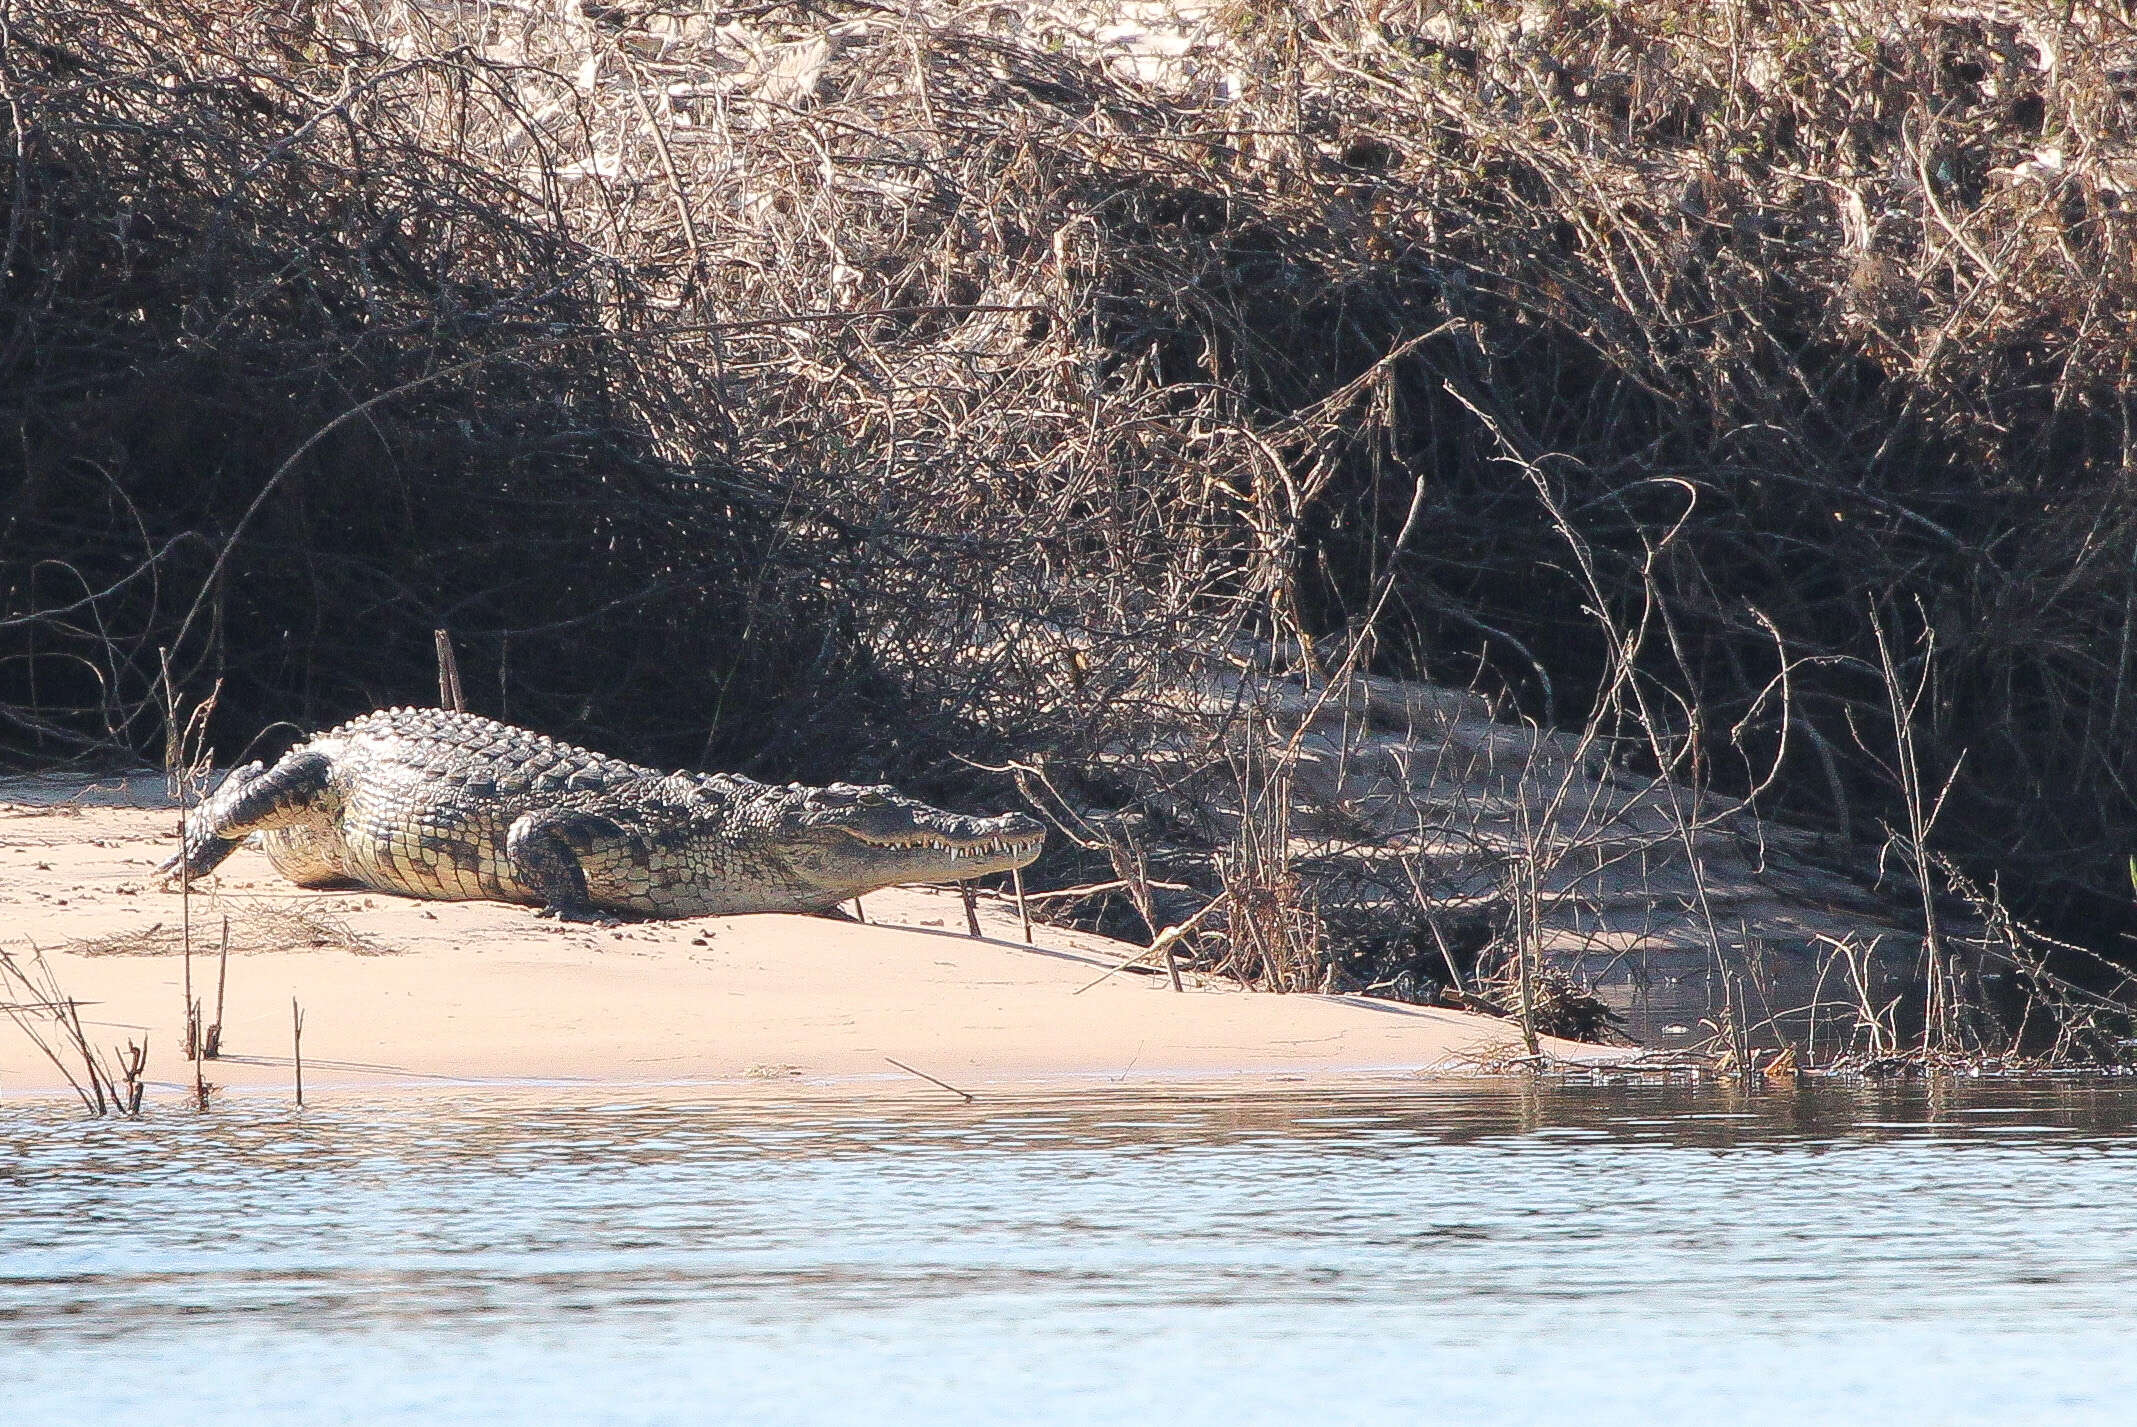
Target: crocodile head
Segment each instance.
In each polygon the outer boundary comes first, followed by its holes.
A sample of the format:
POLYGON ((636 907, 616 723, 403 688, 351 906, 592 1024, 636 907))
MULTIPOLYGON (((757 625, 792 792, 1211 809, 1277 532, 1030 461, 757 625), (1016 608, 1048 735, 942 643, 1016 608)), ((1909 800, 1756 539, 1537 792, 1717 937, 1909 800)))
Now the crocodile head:
POLYGON ((963 880, 1020 868, 1035 860, 1045 843, 1042 823, 1015 811, 990 818, 954 813, 902 796, 890 787, 832 784, 824 787, 787 787, 772 836, 790 877, 826 894, 827 905, 880 888, 910 883, 963 880))

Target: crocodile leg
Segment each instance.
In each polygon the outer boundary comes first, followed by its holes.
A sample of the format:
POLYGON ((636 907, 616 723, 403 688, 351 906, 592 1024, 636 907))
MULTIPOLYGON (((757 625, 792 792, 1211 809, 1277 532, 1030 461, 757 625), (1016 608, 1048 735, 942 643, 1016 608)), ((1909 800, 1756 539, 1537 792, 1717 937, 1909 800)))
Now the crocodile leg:
POLYGON ((590 844, 595 837, 614 837, 621 832, 610 819, 576 810, 553 808, 521 815, 507 831, 505 857, 520 885, 543 900, 539 915, 570 921, 614 923, 614 919, 591 900, 575 843, 590 844))
MULTIPOLYGON (((215 869, 239 846, 241 840, 228 839, 208 833, 205 813, 209 803, 205 802, 187 816, 181 851, 174 854, 157 868, 155 875, 159 880, 177 881, 183 862, 187 881, 197 880, 215 869)), ((218 787, 216 797, 227 791, 241 788, 264 773, 263 763, 254 762, 232 771, 218 787)))
POLYGON ((233 770, 209 797, 187 817, 183 849, 159 867, 156 876, 167 880, 178 878, 182 864, 187 879, 196 880, 214 871, 252 831, 290 824, 325 792, 332 763, 321 753, 300 750, 284 757, 270 770, 257 761, 233 770))

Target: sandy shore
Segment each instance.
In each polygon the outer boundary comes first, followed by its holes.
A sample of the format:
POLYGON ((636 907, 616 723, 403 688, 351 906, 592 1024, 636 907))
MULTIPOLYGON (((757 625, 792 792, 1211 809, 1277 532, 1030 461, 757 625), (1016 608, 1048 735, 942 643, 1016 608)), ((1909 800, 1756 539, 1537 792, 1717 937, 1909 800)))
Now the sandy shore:
MULTIPOLYGON (((1011 906, 982 900, 982 938, 971 937, 955 894, 915 887, 867 897, 867 925, 812 917, 763 915, 596 928, 556 926, 519 907, 296 889, 248 848, 191 897, 193 991, 214 1020, 223 920, 231 927, 220 1059, 207 1064, 208 1080, 234 1090, 290 1087, 293 997, 303 1006, 306 1094, 331 1094, 338 1086, 478 1081, 717 1085, 758 1093, 788 1088, 908 1094, 927 1083, 891 1060, 969 1092, 1220 1082, 1242 1086, 1474 1072, 1519 1053, 1511 1028, 1493 1019, 1356 997, 1272 996, 1205 984, 1175 994, 1165 978, 1112 971, 1134 948, 1096 936, 1042 927, 1026 946, 1011 906)), ((83 786, 16 780, 0 785, 0 943, 22 960, 40 950, 100 1045, 148 1037, 152 1097, 173 1095, 192 1075, 181 1055, 185 967, 180 951, 181 898, 154 886, 150 870, 176 847, 175 821, 155 780, 83 786)), ((0 1096, 51 1095, 65 1084, 26 1036, 0 1019, 0 1096)), ((1554 1041, 1552 1051, 1573 1059, 1622 1054, 1554 1041)))

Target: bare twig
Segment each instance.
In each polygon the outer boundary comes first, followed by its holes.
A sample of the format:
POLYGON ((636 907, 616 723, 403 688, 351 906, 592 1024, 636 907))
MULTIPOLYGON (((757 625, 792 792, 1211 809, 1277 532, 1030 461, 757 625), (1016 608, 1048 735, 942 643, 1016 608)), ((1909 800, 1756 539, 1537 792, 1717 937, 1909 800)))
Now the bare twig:
POLYGON ((465 712, 466 708, 457 659, 449 632, 441 628, 433 631, 439 691, 439 707, 457 712, 465 712))
POLYGON ((894 1058, 886 1056, 886 1061, 901 1070, 925 1080, 958 1096, 967 1103, 973 1102, 975 1096, 894 1058))

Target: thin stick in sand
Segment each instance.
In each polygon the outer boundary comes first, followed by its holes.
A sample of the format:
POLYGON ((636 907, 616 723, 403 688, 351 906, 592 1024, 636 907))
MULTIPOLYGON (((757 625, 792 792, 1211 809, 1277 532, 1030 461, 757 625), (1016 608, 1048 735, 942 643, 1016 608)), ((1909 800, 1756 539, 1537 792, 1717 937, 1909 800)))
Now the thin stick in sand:
POLYGON ((225 994, 227 977, 227 965, 230 942, 230 925, 228 916, 222 918, 222 927, 217 986, 217 1014, 207 1028, 203 1053, 205 1059, 219 1058, 221 1032, 224 1021, 225 994))
POLYGON ((444 629, 434 629, 434 639, 439 687, 439 706, 457 712, 465 712, 465 704, 456 656, 448 631, 444 629))
POLYGON ((976 909, 976 893, 969 882, 959 882, 958 888, 967 920, 969 933, 975 939, 983 936, 976 909))
POLYGON ((973 1103, 975 1096, 890 1056, 884 1056, 885 1060, 897 1068, 920 1078, 961 1097, 966 1103, 973 1103))
POLYGON ((185 1008, 184 1052, 189 1060, 198 1057, 202 1037, 199 1021, 199 1006, 192 993, 189 917, 186 919, 182 944, 183 974, 183 996, 185 1008))
POLYGON ((1012 869, 1011 873, 1012 883, 1023 935, 1024 942, 1028 945, 1034 944, 1033 931, 1020 869, 1012 869))
POLYGON ((294 994, 292 1000, 293 1032, 293 1061, 295 1073, 295 1094, 297 1106, 302 1108, 304 1101, 302 1074, 301 1040, 303 1025, 303 1015, 294 994))
POLYGON ((148 1037, 145 1031, 142 1040, 138 1045, 129 1038, 126 1053, 121 1062, 126 1114, 135 1117, 139 1116, 145 1092, 145 1066, 148 1047, 148 1037))
POLYGON ((166 714, 166 736, 165 759, 167 782, 176 795, 178 818, 179 850, 178 866, 181 903, 181 930, 185 1019, 185 1053, 189 1059, 195 1055, 199 1037, 191 980, 190 897, 190 873, 186 842, 186 780, 183 736, 176 720, 176 697, 170 662, 170 649, 166 645, 158 650, 166 714))

